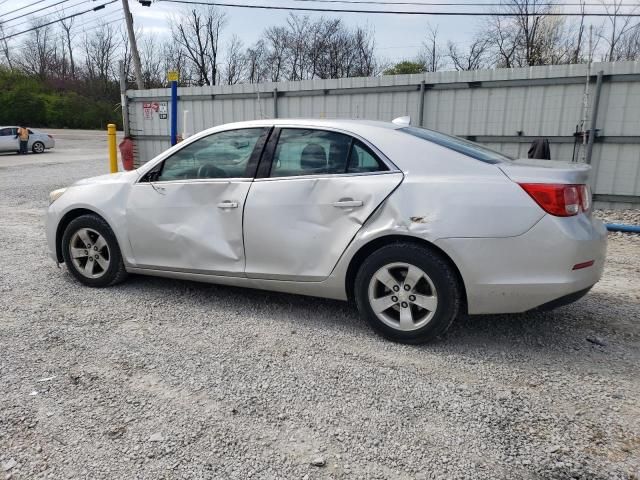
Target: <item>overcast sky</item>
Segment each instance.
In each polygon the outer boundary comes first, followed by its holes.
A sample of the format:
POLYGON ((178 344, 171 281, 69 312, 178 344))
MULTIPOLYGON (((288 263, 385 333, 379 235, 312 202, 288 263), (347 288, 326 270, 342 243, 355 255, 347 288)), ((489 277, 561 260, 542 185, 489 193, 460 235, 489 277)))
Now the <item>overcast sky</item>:
MULTIPOLYGON (((322 13, 308 12, 311 18, 323 16, 340 18, 349 25, 368 25, 374 30, 378 55, 385 59, 396 60, 415 57, 420 49, 429 23, 439 28, 439 37, 444 45, 449 40, 464 44, 468 43, 475 32, 482 27, 486 17, 457 17, 402 15, 385 15, 358 13, 322 13)), ((258 39, 266 27, 285 23, 288 12, 282 11, 221 7, 227 14, 227 24, 222 35, 222 50, 230 37, 236 33, 247 47, 258 39)), ((320 3, 296 0, 224 0, 224 3, 275 5, 281 6, 368 9, 375 9, 427 11, 468 11, 481 12, 489 7, 483 7, 470 0, 445 0, 458 3, 470 3, 470 6, 426 6, 402 5, 402 0, 385 0, 390 3, 397 3, 397 6, 360 4, 320 3)), ((168 35, 167 18, 173 13, 189 6, 155 0, 151 7, 144 7, 134 0, 130 3, 136 27, 162 35, 168 35)), ((27 28, 28 24, 17 25, 27 19, 51 14, 61 7, 45 10, 29 16, 30 11, 60 0, 46 0, 36 6, 25 8, 20 12, 2 16, 9 11, 32 3, 38 0, 0 0, 0 20, 6 20, 22 13, 23 17, 6 24, 15 31, 27 28)), ((84 15, 76 19, 79 29, 88 28, 100 18, 107 22, 117 20, 121 15, 121 5, 119 1, 97 12, 84 15)), ((102 3, 107 0, 69 0, 63 4, 66 14, 85 9, 89 6, 102 3)), ((563 11, 576 11, 578 7, 564 6, 563 11)), ((576 2, 578 0, 558 0, 558 3, 576 2)), ((593 18, 594 25, 604 20, 593 18)), ((444 0, 412 0, 427 2, 444 0)), ((599 0, 586 0, 590 3, 595 3, 599 0)), ((481 0, 486 3, 492 0, 481 0)))
MULTIPOLYGON (((460 28, 461 18, 402 15, 386 15, 372 14, 299 12, 299 14, 306 14, 313 18, 324 16, 333 18, 338 17, 350 26, 367 25, 374 29, 378 54, 385 57, 414 57, 421 46, 428 22, 439 26, 442 38, 464 41, 470 37, 481 18, 468 18, 462 21, 464 28, 460 28)), ((266 10, 220 7, 226 12, 228 21, 223 33, 223 42, 234 34, 238 35, 247 46, 255 42, 259 38, 266 27, 279 24, 284 24, 289 13, 285 11, 266 10)), ((144 7, 137 3, 132 6, 132 12, 138 25, 142 25, 145 30, 150 29, 161 33, 167 30, 166 18, 177 10, 184 9, 184 5, 162 2, 158 2, 149 7, 144 7)), ((340 4, 319 4, 289 0, 254 0, 246 3, 269 5, 295 6, 346 7, 351 6, 340 4)), ((446 11, 447 7, 419 7, 402 5, 394 8, 398 10, 417 10, 429 8, 440 8, 446 11)), ((384 7, 372 5, 350 5, 355 9, 384 9, 384 7)), ((226 3, 242 3, 240 0, 226 3)), ((389 0, 395 3, 400 0, 389 0)))

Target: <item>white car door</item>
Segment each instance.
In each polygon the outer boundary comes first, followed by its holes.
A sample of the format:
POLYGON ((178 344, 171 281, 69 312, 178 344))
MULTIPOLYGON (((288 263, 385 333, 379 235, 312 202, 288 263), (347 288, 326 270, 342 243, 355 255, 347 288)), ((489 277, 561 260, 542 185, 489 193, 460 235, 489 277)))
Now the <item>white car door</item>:
POLYGON ((10 127, 5 127, 0 129, 0 151, 7 152, 7 151, 16 152, 19 150, 18 140, 15 138, 17 129, 10 127))
POLYGON ((383 162, 361 141, 339 132, 304 128, 274 129, 259 170, 258 177, 253 183, 246 202, 244 220, 244 234, 247 276, 253 278, 307 281, 319 281, 329 276, 345 249, 366 220, 403 179, 403 174, 383 162))
POLYGON ((249 128, 215 133, 189 144, 162 162, 133 186, 128 201, 126 214, 129 237, 136 265, 141 268, 225 275, 244 275, 245 262, 242 229, 243 208, 268 131, 263 128, 249 128))

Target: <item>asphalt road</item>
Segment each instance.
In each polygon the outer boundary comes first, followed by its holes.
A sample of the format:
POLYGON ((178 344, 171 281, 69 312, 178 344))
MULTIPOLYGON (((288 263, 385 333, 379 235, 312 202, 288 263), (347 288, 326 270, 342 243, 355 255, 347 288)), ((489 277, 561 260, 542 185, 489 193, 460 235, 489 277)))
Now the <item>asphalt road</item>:
POLYGON ((258 291, 139 276, 108 290, 83 288, 53 264, 47 253, 43 224, 48 192, 81 178, 108 172, 105 135, 88 132, 54 132, 59 147, 42 155, 0 155, 0 472, 9 478, 403 478, 538 479, 545 478, 640 478, 640 242, 638 237, 611 236, 605 277, 584 300, 550 313, 460 318, 444 340, 418 347, 395 345, 376 336, 347 303, 258 291))

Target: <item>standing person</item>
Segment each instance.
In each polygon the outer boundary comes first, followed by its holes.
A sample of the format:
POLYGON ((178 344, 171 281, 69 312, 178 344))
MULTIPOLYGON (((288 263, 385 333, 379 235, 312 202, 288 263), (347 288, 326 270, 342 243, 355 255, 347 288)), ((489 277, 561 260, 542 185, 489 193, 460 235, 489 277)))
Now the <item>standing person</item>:
POLYGON ((19 154, 27 154, 28 146, 29 135, 29 131, 26 127, 20 126, 17 130, 16 138, 19 138, 19 154))

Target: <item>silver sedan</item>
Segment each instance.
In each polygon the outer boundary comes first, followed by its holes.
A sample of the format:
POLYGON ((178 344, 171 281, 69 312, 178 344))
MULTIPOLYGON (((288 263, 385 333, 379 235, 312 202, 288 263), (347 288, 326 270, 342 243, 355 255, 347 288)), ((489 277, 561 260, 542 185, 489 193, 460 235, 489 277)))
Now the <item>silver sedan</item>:
MULTIPOLYGON (((52 136, 43 132, 33 129, 28 129, 29 133, 29 139, 27 147, 28 151, 35 153, 43 153, 47 149, 55 148, 55 141, 52 136)), ((0 126, 0 152, 19 152, 19 140, 17 137, 18 126, 0 126)))
POLYGON ((129 272, 355 301, 361 314, 377 332, 397 342, 420 343, 441 335, 458 315, 521 312, 564 305, 581 297, 600 279, 605 258, 606 232, 602 223, 592 217, 587 165, 547 161, 513 160, 476 144, 408 124, 405 119, 394 123, 336 120, 289 120, 278 119, 229 124, 206 130, 173 147, 136 170, 88 179, 51 193, 47 222, 47 235, 51 256, 83 284, 99 288, 121 282, 129 272))

